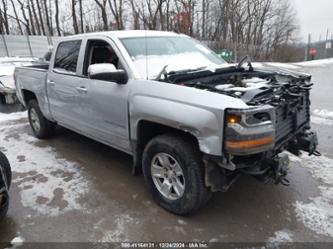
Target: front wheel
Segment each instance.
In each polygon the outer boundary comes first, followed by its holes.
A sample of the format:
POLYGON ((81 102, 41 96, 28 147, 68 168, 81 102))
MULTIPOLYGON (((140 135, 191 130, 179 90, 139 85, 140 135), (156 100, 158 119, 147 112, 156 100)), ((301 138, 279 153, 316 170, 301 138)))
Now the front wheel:
POLYGON ((180 215, 186 215, 195 212, 205 204, 211 196, 210 190, 205 186, 204 179, 204 168, 200 153, 192 140, 184 136, 179 136, 171 134, 158 136, 152 139, 147 145, 144 151, 143 158, 143 171, 145 179, 156 202, 170 212, 180 215))
POLYGON ((52 122, 46 119, 43 115, 36 100, 30 100, 28 104, 28 117, 30 125, 34 134, 37 138, 42 139, 50 137, 54 134, 55 128, 55 123, 52 122))

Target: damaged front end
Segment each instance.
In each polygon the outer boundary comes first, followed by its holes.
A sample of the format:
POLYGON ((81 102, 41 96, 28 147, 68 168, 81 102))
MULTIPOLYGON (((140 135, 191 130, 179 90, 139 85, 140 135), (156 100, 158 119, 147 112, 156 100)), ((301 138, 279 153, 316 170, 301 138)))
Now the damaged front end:
POLYGON ((222 170, 226 182, 216 184, 210 177, 212 170, 207 170, 207 184, 211 185, 212 189, 225 191, 237 177, 243 174, 251 175, 264 182, 273 182, 276 184, 290 185, 287 179, 289 164, 289 159, 287 155, 282 152, 287 151, 299 156, 302 150, 312 155, 321 155, 317 150, 318 141, 316 133, 310 130, 310 92, 312 84, 309 76, 295 76, 276 73, 264 78, 260 71, 257 81, 265 81, 256 83, 262 85, 258 88, 256 87, 252 90, 246 91, 239 96, 252 108, 244 110, 226 110, 225 116, 224 147, 224 160, 218 162, 214 174, 222 170))
POLYGON ((251 64, 248 70, 238 67, 234 67, 218 70, 214 73, 202 72, 195 74, 180 75, 174 74, 169 77, 173 82, 186 86, 207 90, 241 99, 250 107, 246 109, 226 109, 224 117, 224 131, 223 158, 208 155, 204 156, 206 168, 206 184, 213 191, 225 191, 243 174, 251 175, 262 181, 288 185, 287 175, 289 166, 289 157, 283 152, 287 151, 298 156, 303 150, 311 155, 321 155, 317 150, 318 141, 316 133, 310 130, 310 104, 311 76, 303 74, 259 70, 255 71, 251 64))
POLYGON ((320 154, 317 150, 318 141, 316 133, 310 130, 309 119, 298 125, 293 122, 296 118, 290 113, 285 115, 282 119, 277 114, 277 108, 270 106, 262 106, 264 107, 242 110, 226 110, 225 119, 224 142, 223 158, 219 157, 214 157, 206 155, 204 159, 206 166, 206 184, 213 191, 227 191, 232 184, 243 174, 250 175, 266 183, 272 182, 276 184, 282 184, 288 186, 289 182, 287 178, 289 167, 289 156, 283 151, 288 151, 298 156, 303 151, 307 152, 311 155, 319 156, 320 154), (279 129, 279 125, 283 125, 283 132, 279 129))

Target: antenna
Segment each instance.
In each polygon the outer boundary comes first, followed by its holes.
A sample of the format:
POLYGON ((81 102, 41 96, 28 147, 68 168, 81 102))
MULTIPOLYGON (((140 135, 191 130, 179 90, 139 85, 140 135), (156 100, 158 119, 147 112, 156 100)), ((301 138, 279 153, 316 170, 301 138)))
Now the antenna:
POLYGON ((145 50, 146 66, 146 80, 148 80, 148 76, 149 72, 148 67, 148 51, 147 36, 147 29, 145 29, 145 50))

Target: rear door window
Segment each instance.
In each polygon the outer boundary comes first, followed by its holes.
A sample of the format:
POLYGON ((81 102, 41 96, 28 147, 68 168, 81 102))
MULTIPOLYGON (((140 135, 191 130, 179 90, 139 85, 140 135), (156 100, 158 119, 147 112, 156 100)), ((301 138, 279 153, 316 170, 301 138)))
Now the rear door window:
POLYGON ((79 54, 81 45, 81 40, 78 40, 74 41, 69 41, 60 43, 57 50, 55 58, 54 68, 57 69, 63 70, 67 72, 71 72, 76 73, 79 54))

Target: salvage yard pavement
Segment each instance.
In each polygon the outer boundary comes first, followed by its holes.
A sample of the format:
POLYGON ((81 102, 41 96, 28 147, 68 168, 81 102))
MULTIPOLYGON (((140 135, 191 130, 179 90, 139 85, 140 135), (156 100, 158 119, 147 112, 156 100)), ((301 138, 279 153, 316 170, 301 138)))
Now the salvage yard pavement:
POLYGON ((333 102, 329 96, 332 91, 333 63, 322 64, 318 62, 309 67, 303 64, 285 64, 292 70, 299 70, 312 73, 315 84, 312 94, 312 120, 313 130, 317 130, 319 134, 321 157, 310 157, 304 154, 300 157, 291 156, 290 186, 263 185, 249 176, 236 183, 227 193, 217 193, 205 208, 194 215, 186 217, 178 217, 167 212, 154 203, 144 183, 142 176, 135 177, 131 175, 131 158, 127 155, 62 128, 58 128, 55 137, 49 140, 39 140, 33 137, 27 121, 26 112, 0 113, 0 150, 6 154, 11 164, 13 172, 13 183, 10 191, 11 201, 8 215, 0 225, 0 242, 6 242, 10 247, 10 241, 17 242, 21 245, 30 242, 111 242, 134 241, 194 241, 217 242, 260 242, 270 244, 279 244, 285 242, 333 242, 333 131, 333 102))

